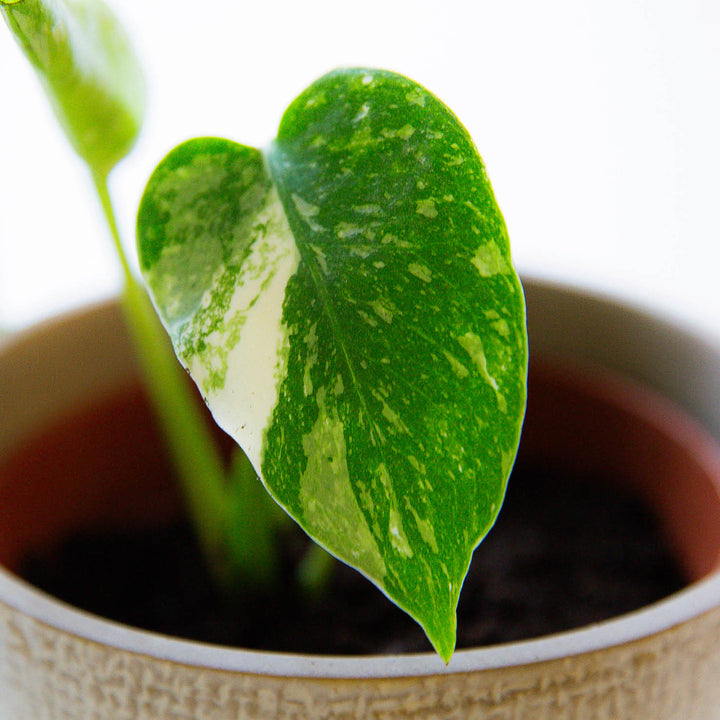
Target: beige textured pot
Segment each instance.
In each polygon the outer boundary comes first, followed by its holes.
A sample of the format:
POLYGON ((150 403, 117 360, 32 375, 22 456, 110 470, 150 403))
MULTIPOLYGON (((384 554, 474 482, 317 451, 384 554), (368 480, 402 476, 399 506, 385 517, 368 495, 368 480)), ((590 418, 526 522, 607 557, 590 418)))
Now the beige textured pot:
POLYGON ((710 432, 696 434, 695 423, 653 394, 641 394, 639 402, 629 386, 602 372, 588 386, 578 382, 585 372, 536 369, 531 380, 532 401, 524 443, 530 451, 610 470, 649 499, 693 582, 684 590, 648 608, 600 624, 539 639, 457 653, 447 669, 435 655, 352 658, 309 657, 253 652, 193 643, 142 632, 87 615, 43 595, 14 576, 11 569, 19 553, 82 522, 142 522, 177 510, 168 477, 146 488, 146 463, 133 460, 147 452, 153 434, 139 408, 136 371, 115 304, 104 305, 31 331, 0 347, 0 468, 0 560, 8 569, 0 568, 0 716, 5 720, 301 720, 402 719, 582 720, 587 718, 712 720, 720 717, 720 458, 712 436, 720 438, 720 348, 652 316, 603 299, 536 281, 526 281, 532 354, 537 358, 554 356, 616 368, 666 393, 700 420, 710 432), (74 407, 95 403, 101 397, 106 406, 86 419, 82 444, 62 430, 74 407), (131 421, 143 429, 132 440, 116 432, 117 444, 97 446, 94 434, 108 420, 119 430, 131 421), (10 460, 44 427, 56 426, 44 451, 33 452, 27 467, 10 460), (79 468, 66 488, 55 486, 58 465, 79 468), (108 468, 125 467, 123 484, 96 482, 108 468))

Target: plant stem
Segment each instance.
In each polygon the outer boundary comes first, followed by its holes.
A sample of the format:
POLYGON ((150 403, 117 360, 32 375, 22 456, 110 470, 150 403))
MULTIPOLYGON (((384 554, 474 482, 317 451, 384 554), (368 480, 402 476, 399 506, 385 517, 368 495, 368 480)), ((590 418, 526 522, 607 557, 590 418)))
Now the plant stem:
POLYGON ((336 566, 336 558, 319 545, 312 543, 308 549, 297 569, 296 578, 299 587, 303 595, 311 601, 317 601, 325 594, 330 583, 336 566))
MULTIPOLYGON (((201 407, 184 371, 173 352, 166 334, 146 293, 131 271, 121 240, 108 188, 107 177, 93 174, 95 185, 124 275, 123 310, 146 382, 146 386, 168 444, 198 537, 212 572, 221 587, 227 589, 242 585, 241 579, 262 584, 268 582, 269 570, 259 566, 258 560, 261 556, 265 565, 275 566, 269 530, 258 534, 257 524, 264 520, 261 512, 256 517, 236 518, 237 504, 231 496, 231 485, 213 435, 201 411, 201 407), (260 539, 262 548, 252 541, 260 539)), ((266 502, 275 503, 264 492, 266 502)))

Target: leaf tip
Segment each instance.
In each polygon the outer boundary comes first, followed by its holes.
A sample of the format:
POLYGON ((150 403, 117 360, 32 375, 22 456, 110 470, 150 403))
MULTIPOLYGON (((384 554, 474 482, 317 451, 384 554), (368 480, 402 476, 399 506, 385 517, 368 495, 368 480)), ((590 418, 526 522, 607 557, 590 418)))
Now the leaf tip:
POLYGON ((451 632, 446 632, 441 636, 436 638, 430 637, 430 640, 435 650, 447 667, 454 653, 456 645, 456 635, 454 627, 451 632))
POLYGON ((452 610, 439 616, 436 607, 433 616, 423 618, 410 613, 423 629, 434 650, 446 665, 448 665, 456 649, 457 626, 457 619, 455 609, 457 604, 455 603, 452 610))

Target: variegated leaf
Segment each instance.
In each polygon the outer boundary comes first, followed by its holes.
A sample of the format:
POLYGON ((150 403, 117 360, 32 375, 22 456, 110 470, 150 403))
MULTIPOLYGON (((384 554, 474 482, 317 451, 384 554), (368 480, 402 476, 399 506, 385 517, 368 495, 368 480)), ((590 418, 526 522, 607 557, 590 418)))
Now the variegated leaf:
POLYGON ((367 576, 421 624, 442 658, 449 659, 454 647, 457 600, 473 551, 495 521, 515 455, 524 411, 527 352, 523 292, 511 262, 506 230, 481 160, 465 128, 436 97, 408 79, 385 71, 356 69, 332 72, 309 87, 285 112, 276 140, 263 152, 221 139, 196 139, 177 147, 158 167, 146 188, 137 222, 141 267, 179 356, 200 387, 217 421, 245 450, 272 496, 317 542, 367 576))

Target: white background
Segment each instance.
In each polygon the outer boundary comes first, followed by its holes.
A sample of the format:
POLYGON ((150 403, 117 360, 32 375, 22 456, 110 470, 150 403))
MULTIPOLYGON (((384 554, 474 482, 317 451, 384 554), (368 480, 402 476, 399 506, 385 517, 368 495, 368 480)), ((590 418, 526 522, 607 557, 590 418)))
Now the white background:
MULTIPOLYGON (((136 207, 144 184, 154 166, 173 145, 193 135, 223 135, 247 144, 264 144, 273 136, 284 107, 310 82, 328 70, 341 65, 381 66, 409 75, 439 95, 469 128, 484 158, 509 227, 516 264, 521 271, 582 284, 654 307, 720 334, 720 292, 716 278, 720 252, 720 4, 715 0, 607 0, 603 3, 580 0, 355 1, 321 0, 244 2, 232 0, 115 0, 114 6, 134 39, 149 81, 149 108, 143 135, 132 154, 110 178, 126 243, 132 249, 136 207)), ((6 29, 0 25, 0 327, 17 328, 73 306, 116 292, 119 276, 86 173, 61 136, 33 74, 6 29)))

